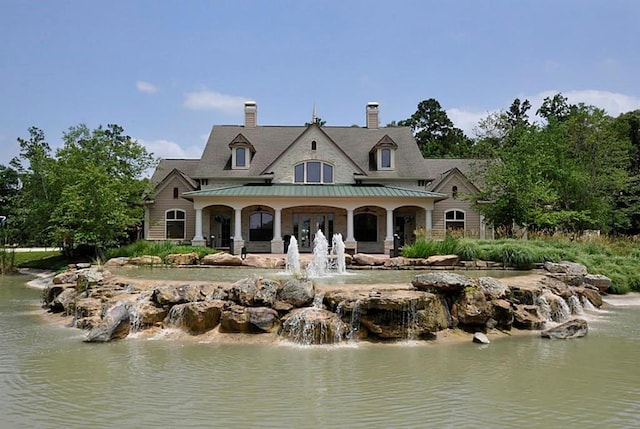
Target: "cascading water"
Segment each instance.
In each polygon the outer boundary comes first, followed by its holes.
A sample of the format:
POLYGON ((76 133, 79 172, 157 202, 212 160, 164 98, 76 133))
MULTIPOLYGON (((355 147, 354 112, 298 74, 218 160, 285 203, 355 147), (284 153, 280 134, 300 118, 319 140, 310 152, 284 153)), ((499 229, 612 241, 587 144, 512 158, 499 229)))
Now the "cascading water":
POLYGON ((300 261, 299 250, 297 240, 295 236, 291 236, 287 252, 286 265, 286 269, 288 273, 294 274, 298 274, 300 271, 300 261))
POLYGON ((313 258, 307 267, 307 274, 311 277, 323 277, 327 275, 328 263, 328 242, 322 231, 319 229, 316 233, 314 240, 313 258))
POLYGON ((537 308, 538 317, 545 321, 551 321, 551 307, 548 301, 544 295, 540 295, 542 296, 535 297, 535 304, 537 308))
POLYGON ((587 311, 592 312, 596 310, 596 307, 585 297, 587 296, 583 296, 582 299, 582 305, 584 310, 587 311))
POLYGON ((569 299, 569 303, 568 304, 570 308, 572 314, 579 315, 584 315, 584 310, 582 305, 579 299, 576 295, 572 295, 569 299))
POLYGON ((549 292, 545 292, 540 296, 535 298, 535 304, 538 308, 537 312, 540 319, 549 322, 563 322, 570 318, 572 313, 571 309, 565 300, 561 297, 549 292))

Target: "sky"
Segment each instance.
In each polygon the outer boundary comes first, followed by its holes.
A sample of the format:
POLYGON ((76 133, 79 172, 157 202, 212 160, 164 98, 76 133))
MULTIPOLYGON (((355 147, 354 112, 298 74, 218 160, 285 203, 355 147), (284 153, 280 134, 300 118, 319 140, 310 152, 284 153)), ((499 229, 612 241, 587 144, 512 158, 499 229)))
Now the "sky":
POLYGON ((465 0, 435 1, 427 0, 255 1, 17 0, 1 0, 0 5, 0 164, 6 164, 20 152, 17 138, 28 138, 31 125, 43 130, 52 149, 59 148, 66 130, 81 123, 93 128, 116 123, 158 158, 199 158, 212 125, 243 124, 243 101, 252 100, 258 104, 258 125, 301 125, 312 120, 313 106, 327 125, 364 125, 366 103, 373 101, 380 103, 380 125, 410 117, 421 100, 436 98, 456 125, 472 137, 477 122, 492 112, 507 109, 515 98, 531 100, 533 113, 545 97, 561 92, 572 103, 582 102, 600 107, 613 116, 640 108, 640 2, 636 0, 465 0))

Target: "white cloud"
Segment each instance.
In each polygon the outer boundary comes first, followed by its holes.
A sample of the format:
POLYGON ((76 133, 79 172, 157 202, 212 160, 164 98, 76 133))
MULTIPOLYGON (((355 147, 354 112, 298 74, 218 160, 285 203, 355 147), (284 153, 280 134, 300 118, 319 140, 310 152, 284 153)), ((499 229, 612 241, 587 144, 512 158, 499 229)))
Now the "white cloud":
POLYGON ((486 118, 491 112, 487 110, 479 111, 466 110, 458 108, 446 109, 446 113, 454 124, 454 126, 463 130, 468 137, 474 135, 474 128, 476 128, 480 120, 486 118))
POLYGON ((157 87, 154 85, 148 82, 140 80, 136 82, 136 87, 138 91, 149 94, 155 94, 157 91, 157 87))
POLYGON ((202 154, 203 148, 202 146, 190 146, 185 148, 174 142, 162 139, 154 140, 137 139, 137 142, 146 148, 154 157, 159 158, 200 158, 202 154))
POLYGON ((185 100, 183 104, 184 107, 194 110, 217 110, 225 113, 232 114, 240 113, 243 111, 244 103, 248 98, 241 96, 229 95, 207 90, 203 90, 201 91, 185 93, 185 100))

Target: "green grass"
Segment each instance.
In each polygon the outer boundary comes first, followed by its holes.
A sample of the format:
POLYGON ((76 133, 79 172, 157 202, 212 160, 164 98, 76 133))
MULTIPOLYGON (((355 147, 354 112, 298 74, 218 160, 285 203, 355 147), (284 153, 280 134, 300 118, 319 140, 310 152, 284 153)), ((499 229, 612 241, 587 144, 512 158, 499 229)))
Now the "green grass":
POLYGON ((415 244, 403 246, 403 256, 421 258, 439 254, 457 254, 463 260, 484 260, 498 262, 507 267, 514 267, 520 269, 529 269, 538 264, 546 262, 572 261, 585 265, 590 273, 604 275, 612 279, 611 293, 625 293, 631 291, 640 291, 640 242, 623 238, 614 240, 603 237, 594 238, 588 241, 571 240, 564 238, 541 237, 530 240, 503 239, 495 240, 477 240, 462 238, 447 237, 443 242, 424 239, 419 239, 415 244))
POLYGON ((168 254, 173 254, 190 253, 195 252, 201 258, 208 254, 218 253, 216 250, 208 247, 201 246, 177 245, 170 242, 150 242, 141 240, 129 245, 109 250, 107 253, 107 258, 120 257, 134 257, 146 255, 155 256, 159 256, 164 260, 168 254))

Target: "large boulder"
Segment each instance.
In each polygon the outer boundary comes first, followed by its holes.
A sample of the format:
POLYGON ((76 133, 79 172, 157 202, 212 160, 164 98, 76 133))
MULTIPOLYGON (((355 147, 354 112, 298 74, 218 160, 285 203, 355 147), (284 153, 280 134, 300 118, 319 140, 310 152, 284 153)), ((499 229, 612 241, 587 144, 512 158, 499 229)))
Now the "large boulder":
POLYGON ((531 330, 538 330, 544 328, 545 320, 541 319, 538 314, 538 307, 534 305, 517 304, 513 313, 514 317, 513 325, 517 328, 531 330))
POLYGON ((484 325, 487 321, 493 317, 493 308, 490 303, 486 300, 485 294, 482 289, 466 288, 461 294, 458 300, 453 304, 452 309, 453 317, 457 319, 460 324, 465 325, 484 325))
POLYGON ((478 286, 484 293, 487 298, 491 300, 503 299, 507 298, 510 294, 510 289, 505 284, 498 280, 494 278, 490 277, 481 277, 477 279, 478 286))
POLYGON ((541 284, 552 292, 556 295, 563 297, 564 299, 568 299, 574 294, 569 286, 569 283, 580 283, 582 282, 566 282, 562 279, 559 279, 556 274, 549 274, 541 280, 541 284))
POLYGON ((169 312, 167 317, 169 325, 179 327, 183 329, 187 332, 193 335, 200 335, 214 328, 219 324, 222 312, 226 305, 224 301, 209 301, 205 302, 202 301, 198 302, 190 302, 173 306, 169 312))
POLYGON ((68 270, 54 276, 52 280, 53 284, 57 285, 61 284, 76 283, 77 279, 78 279, 78 275, 77 271, 73 270, 68 270))
POLYGON ((434 255, 426 258, 425 265, 432 266, 452 266, 457 265, 460 259, 458 255, 434 255))
POLYGON ((197 252, 190 252, 192 253, 180 254, 170 254, 165 257, 165 263, 169 265, 198 265, 199 259, 197 252))
POLYGON ((586 320, 578 318, 574 318, 558 326, 542 331, 540 335, 544 338, 563 339, 570 339, 583 337, 587 335, 588 331, 588 326, 586 320))
POLYGON ((66 288, 51 301, 48 306, 50 311, 55 313, 62 312, 69 314, 69 309, 77 295, 77 291, 73 288, 66 288))
POLYGON ((588 274, 584 276, 584 283, 587 285, 592 286, 598 289, 602 293, 606 292, 610 288, 611 284, 611 279, 606 276, 598 274, 588 274))
POLYGON ((429 273, 417 275, 411 282, 414 287, 422 291, 437 293, 456 293, 460 292, 466 288, 475 286, 474 282, 470 279, 460 274, 443 272, 439 272, 437 273, 429 273))
POLYGON ((186 302, 203 301, 212 293, 215 288, 213 285, 206 284, 198 285, 185 284, 183 285, 163 285, 156 287, 153 291, 151 299, 155 303, 160 306, 181 304, 186 302))
POLYGON ((342 321, 336 313, 316 307, 307 307, 293 310, 283 318, 279 334, 283 337, 295 343, 306 345, 333 344, 342 341, 348 333, 348 327, 346 323, 342 321))
POLYGON ((149 298, 143 298, 145 299, 140 299, 135 302, 130 312, 131 318, 131 323, 134 330, 139 330, 150 326, 159 325, 166 317, 168 313, 168 309, 167 306, 158 306, 149 298))
POLYGON ((220 321, 220 331, 230 333, 258 333, 271 332, 279 326, 279 319, 276 311, 270 308, 262 307, 245 307, 238 305, 231 305, 223 310, 220 321))
POLYGON ((106 342, 117 339, 125 338, 130 333, 130 319, 128 306, 119 303, 108 309, 108 310, 100 323, 89 331, 86 335, 83 341, 88 342, 106 342))
POLYGON ((580 296, 588 300, 594 307, 599 308, 603 305, 602 297, 599 291, 586 287, 580 288, 575 288, 576 293, 580 296))
POLYGON ((144 255, 142 256, 129 258, 128 263, 132 265, 140 265, 144 266, 149 265, 162 265, 163 263, 162 258, 158 256, 150 255, 144 255))
POLYGON ((228 253, 224 252, 219 253, 206 255, 202 258, 201 263, 202 265, 221 266, 242 266, 243 262, 240 256, 232 255, 228 253))
POLYGON ((96 286, 112 276, 108 270, 102 270, 94 268, 85 268, 77 271, 76 289, 81 292, 96 286))
POLYGON ((514 314, 513 309, 510 302, 504 299, 499 299, 497 300, 492 300, 491 304, 493 308, 493 318, 496 322, 496 326, 502 329, 510 330, 513 324, 514 320, 514 314))
POLYGON ((254 276, 237 281, 229 290, 229 299, 243 306, 257 307, 262 306, 272 307, 275 303, 280 285, 277 281, 254 276))
POLYGON ((274 269, 285 268, 285 258, 277 258, 258 255, 249 254, 242 263, 242 265, 252 267, 259 268, 274 269))
POLYGON ((386 258, 383 258, 371 255, 360 253, 356 253, 358 254, 353 255, 351 263, 354 265, 363 266, 382 266, 385 264, 386 258))
POLYGON ((277 300, 283 302, 290 304, 292 307, 297 308, 307 306, 313 302, 315 295, 315 288, 312 282, 307 279, 302 279, 290 278, 283 283, 282 288, 277 291, 277 300))
POLYGON ((560 273, 565 274, 580 275, 585 276, 588 272, 586 266, 582 265, 582 264, 564 261, 557 263, 547 261, 544 264, 544 269, 551 273, 560 273))

